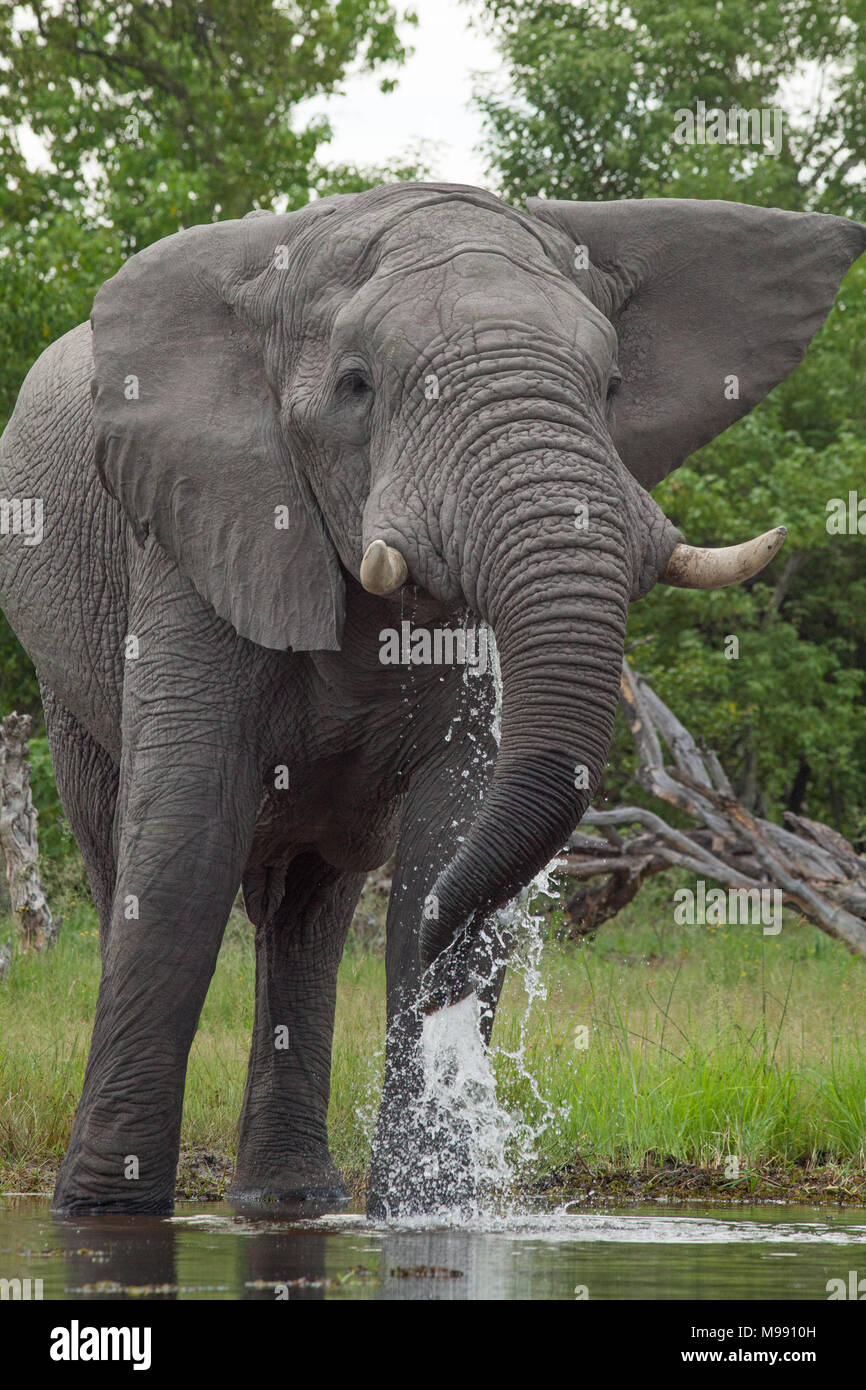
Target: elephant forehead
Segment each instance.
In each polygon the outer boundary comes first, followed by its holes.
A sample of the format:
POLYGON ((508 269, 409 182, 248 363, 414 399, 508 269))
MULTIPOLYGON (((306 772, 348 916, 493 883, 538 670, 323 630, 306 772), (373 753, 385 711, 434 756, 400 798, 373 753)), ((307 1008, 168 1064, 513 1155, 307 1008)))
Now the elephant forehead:
POLYGON ((416 208, 407 212, 382 233, 379 239, 379 264, 383 271, 397 274, 448 263, 456 254, 471 252, 494 253, 512 258, 516 264, 545 274, 553 269, 541 241, 520 218, 504 205, 500 208, 482 207, 456 199, 430 207, 416 208))
POLYGON ((364 346, 380 360, 401 371, 450 347, 468 355, 521 345, 530 353, 535 345, 554 340, 563 347, 582 351, 596 358, 612 355, 616 348, 616 334, 610 323, 577 287, 549 265, 517 265, 513 258, 496 249, 450 246, 448 256, 401 267, 398 272, 384 265, 336 314, 332 343, 336 349, 364 346))
MULTIPOLYGON (((292 269, 293 288, 307 305, 318 308, 321 302, 341 298, 345 290, 356 291, 375 277, 379 288, 389 276, 399 280, 407 274, 441 266, 462 252, 496 253, 512 257, 516 264, 531 266, 539 273, 554 271, 537 236, 504 203, 500 209, 474 205, 456 196, 431 204, 406 200, 412 189, 379 189, 373 202, 365 202, 366 195, 359 195, 357 203, 336 208, 326 220, 309 218, 296 238, 292 269), (393 199, 383 196, 393 191, 393 199)), ((415 188, 414 196, 417 200, 422 190, 415 188)))

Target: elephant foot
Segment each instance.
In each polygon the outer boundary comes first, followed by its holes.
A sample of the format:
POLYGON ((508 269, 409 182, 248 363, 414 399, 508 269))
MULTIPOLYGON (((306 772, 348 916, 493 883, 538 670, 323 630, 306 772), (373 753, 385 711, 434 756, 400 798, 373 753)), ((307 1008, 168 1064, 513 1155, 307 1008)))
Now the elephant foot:
POLYGON ((162 1216, 172 1216, 174 1209, 173 1192, 145 1190, 133 1183, 126 1184, 122 1191, 84 1191, 81 1184, 71 1181, 66 1183, 62 1172, 54 1191, 51 1208, 52 1215, 56 1217, 135 1215, 162 1216))
POLYGON ((68 1153, 61 1166, 53 1194, 51 1210, 55 1217, 143 1215, 150 1216, 172 1216, 174 1209, 175 1167, 168 1168, 161 1162, 159 1172, 153 1172, 156 1164, 142 1165, 150 1180, 135 1176, 139 1169, 129 1169, 130 1177, 121 1179, 106 1174, 103 1167, 108 1166, 116 1171, 122 1167, 119 1159, 113 1157, 109 1165, 97 1162, 89 1152, 83 1160, 78 1154, 68 1153))
POLYGON ((51 1207, 51 1216, 58 1218, 75 1218, 87 1216, 127 1216, 132 1215, 155 1216, 172 1216, 174 1212, 174 1200, 156 1199, 152 1202, 145 1199, 113 1198, 101 1199, 79 1197, 67 1199, 54 1197, 51 1207))
POLYGON ((237 1175, 227 1195, 227 1200, 238 1214, 251 1217, 291 1219, 311 1218, 345 1209, 350 1200, 350 1194, 344 1182, 335 1169, 317 1174, 297 1174, 285 1173, 265 1178, 237 1175))
POLYGON ((332 1187, 307 1187, 275 1191, 270 1189, 244 1190, 230 1189, 226 1199, 239 1215, 271 1219, 275 1218, 292 1220, 312 1218, 344 1210, 350 1199, 347 1189, 332 1187))

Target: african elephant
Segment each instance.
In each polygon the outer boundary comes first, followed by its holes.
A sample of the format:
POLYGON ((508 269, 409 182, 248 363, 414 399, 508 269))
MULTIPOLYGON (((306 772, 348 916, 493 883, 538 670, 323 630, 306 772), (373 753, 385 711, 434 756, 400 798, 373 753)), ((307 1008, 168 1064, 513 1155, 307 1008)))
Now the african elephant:
POLYGON ((711 201, 531 202, 526 213, 468 185, 405 183, 317 201, 298 211, 188 228, 137 253, 97 293, 91 319, 49 347, 30 371, 1 444, 0 493, 7 501, 40 499, 45 523, 39 540, 8 523, 0 540, 2 606, 38 670, 59 793, 86 864, 101 924, 102 978, 84 1088, 54 1197, 57 1212, 171 1210, 188 1053, 239 882, 257 938, 255 1019, 232 1199, 244 1206, 340 1205, 347 1193, 329 1154, 326 1126, 337 966, 365 873, 396 853, 387 940, 388 1036, 384 1092, 374 1144, 370 1212, 422 1207, 436 1196, 427 1129, 416 1122, 422 1011, 479 992, 488 1039, 508 946, 495 914, 560 849, 592 799, 606 757, 617 700, 628 604, 660 581, 709 589, 752 576, 776 553, 784 528, 717 552, 689 548, 649 494, 654 483, 757 404, 799 361, 866 240, 865 228, 844 219, 711 201), (501 719, 495 728, 496 680, 455 658, 383 662, 383 633, 451 631, 479 621, 493 629, 501 671, 501 719))

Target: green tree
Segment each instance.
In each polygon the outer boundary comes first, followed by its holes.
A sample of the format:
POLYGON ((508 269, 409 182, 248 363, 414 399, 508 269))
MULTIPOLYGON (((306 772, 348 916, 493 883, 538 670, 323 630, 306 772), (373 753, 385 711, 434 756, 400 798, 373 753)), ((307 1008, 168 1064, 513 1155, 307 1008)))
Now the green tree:
MULTIPOLYGON (((798 370, 757 409, 658 487, 654 496, 693 544, 720 545, 784 521, 790 539, 772 567, 748 586, 707 595, 658 588, 632 610, 629 639, 641 643, 633 659, 688 726, 716 747, 746 802, 776 816, 788 807, 826 819, 856 838, 866 831, 866 723, 862 716, 866 646, 866 570, 863 535, 828 535, 827 502, 864 487, 866 328, 866 270, 861 262, 847 277, 836 307, 798 370), (739 638, 737 658, 726 638, 739 638)), ((864 5, 807 0, 671 4, 653 0, 547 3, 543 0, 485 0, 480 17, 497 39, 511 83, 507 93, 487 85, 478 96, 486 121, 486 147, 498 192, 517 202, 532 194, 589 201, 650 196, 718 197, 765 205, 866 216, 866 46, 864 5), (781 150, 745 144, 678 144, 678 111, 696 110, 698 100, 707 108, 778 108, 784 113, 781 150)), ((631 746, 620 730, 607 781, 607 795, 618 795, 630 770, 631 746)))
POLYGON ((482 85, 477 97, 487 125, 486 147, 502 192, 518 201, 532 195, 590 200, 652 196, 736 197, 741 201, 795 208, 815 207, 862 216, 866 209, 866 189, 853 173, 866 156, 866 45, 862 22, 866 14, 863 0, 694 0, 672 5, 663 0, 482 0, 480 20, 497 40, 510 80, 506 93, 495 84, 482 85), (784 114, 781 153, 747 144, 678 144, 676 111, 695 108, 700 100, 710 108, 779 108, 784 114))

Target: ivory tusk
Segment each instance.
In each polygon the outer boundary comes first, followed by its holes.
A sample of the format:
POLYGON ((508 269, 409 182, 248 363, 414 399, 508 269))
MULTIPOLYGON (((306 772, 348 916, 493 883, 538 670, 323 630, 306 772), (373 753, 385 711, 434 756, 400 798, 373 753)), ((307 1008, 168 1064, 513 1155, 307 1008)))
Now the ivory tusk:
POLYGON ((360 581, 366 591, 379 595, 388 595, 400 588, 408 580, 408 568, 401 553, 380 538, 372 542, 365 551, 360 568, 360 581))
POLYGON ((681 543, 674 548, 660 581, 676 587, 711 590, 725 587, 747 580, 757 574, 775 557, 786 539, 787 527, 779 526, 750 540, 734 546, 713 549, 692 547, 681 543))

